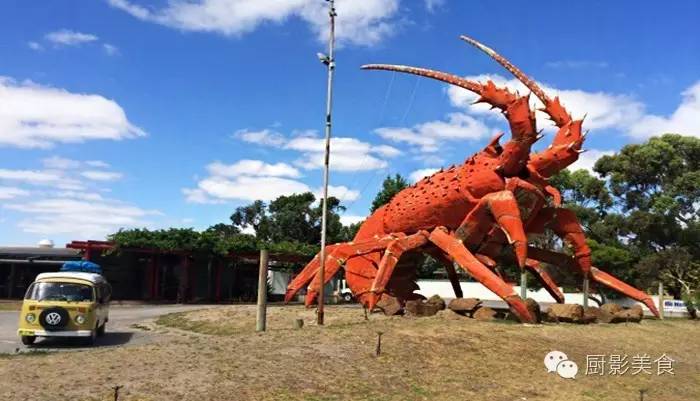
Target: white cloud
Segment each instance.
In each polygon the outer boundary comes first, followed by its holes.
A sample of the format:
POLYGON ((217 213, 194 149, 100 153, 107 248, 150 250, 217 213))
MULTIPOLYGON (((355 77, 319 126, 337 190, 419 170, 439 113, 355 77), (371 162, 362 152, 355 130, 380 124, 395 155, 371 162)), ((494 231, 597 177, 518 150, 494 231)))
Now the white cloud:
POLYGON ((6 77, 0 77, 0 115, 0 146, 6 145, 24 148, 47 148, 56 143, 74 143, 97 139, 121 140, 145 135, 144 131, 129 122, 124 111, 116 102, 98 95, 72 93, 65 90, 38 85, 27 81, 20 83, 6 77))
POLYGON ((365 220, 367 216, 353 215, 341 215, 340 218, 340 223, 346 226, 364 221, 365 220))
POLYGON ((43 50, 43 46, 39 43, 35 41, 29 41, 28 43, 27 41, 27 46, 31 49, 36 51, 40 51, 43 50))
MULTIPOLYGON (((544 84, 539 84, 550 97, 559 96, 563 104, 574 118, 580 118, 586 113, 584 128, 593 130, 600 129, 613 129, 637 139, 643 140, 655 135, 671 132, 700 137, 700 80, 682 92, 682 100, 677 109, 668 116, 660 116, 647 113, 645 104, 628 95, 602 92, 589 92, 581 90, 560 90, 544 84)), ((454 106, 465 108, 470 114, 490 116, 496 118, 500 114, 489 110, 489 106, 482 104, 470 105, 476 99, 476 95, 464 89, 453 86, 449 86, 447 91, 451 102, 454 106)), ((521 93, 528 93, 528 89, 515 79, 507 79, 499 75, 480 75, 465 78, 485 82, 490 78, 497 85, 504 85, 521 93)), ((552 131, 554 128, 544 113, 537 111, 537 126, 552 131)), ((537 107, 541 107, 541 103, 533 95, 532 100, 537 107)))
POLYGON ((596 161, 603 156, 612 155, 616 152, 612 150, 605 150, 589 149, 589 150, 579 155, 579 157, 577 161, 568 167, 569 170, 574 171, 581 169, 587 170, 590 173, 596 176, 598 175, 592 170, 596 161))
POLYGON ((68 178, 65 170, 73 170, 82 169, 79 173, 82 177, 95 181, 113 181, 123 178, 123 173, 103 170, 95 170, 94 168, 106 168, 110 166, 106 163, 98 160, 84 161, 86 162, 55 156, 42 159, 42 164, 49 170, 39 171, 13 171, 6 171, 6 174, 17 176, 17 180, 31 181, 31 177, 40 174, 48 175, 52 179, 45 183, 58 182, 72 179, 68 178), (85 170, 86 166, 92 168, 85 170), (22 176, 26 177, 23 180, 22 176))
MULTIPOLYGON (((263 23, 281 23, 292 17, 297 17, 307 22, 320 40, 325 41, 327 36, 328 15, 327 4, 321 1, 295 0, 262 1, 258 0, 171 0, 162 8, 140 6, 129 0, 108 0, 111 5, 126 12, 139 19, 186 31, 212 32, 228 36, 239 36, 253 31, 263 23)), ((399 0, 337 0, 336 7, 338 14, 342 16, 337 19, 336 35, 340 44, 345 43, 361 45, 373 45, 392 34, 395 29, 394 18, 398 12, 399 0)))
POLYGON ((182 192, 185 197, 186 202, 190 203, 207 204, 216 204, 221 203, 223 201, 214 199, 208 196, 207 192, 205 190, 198 188, 182 188, 182 192))
POLYGON ((107 55, 114 56, 119 55, 119 48, 111 44, 107 43, 103 43, 103 49, 107 55))
POLYGON ((206 195, 212 198, 224 200, 242 200, 253 201, 258 199, 267 201, 275 199, 280 196, 298 193, 311 192, 310 187, 299 181, 278 177, 263 177, 241 176, 229 179, 224 177, 211 176, 203 180, 198 183, 198 188, 204 191, 206 195))
POLYGON ((63 178, 60 172, 44 170, 20 170, 0 169, 0 180, 5 180, 18 181, 33 184, 46 184, 55 183, 61 181, 63 178))
POLYGON ((19 228, 26 232, 45 235, 69 235, 76 238, 99 239, 122 228, 144 227, 152 224, 146 220, 148 216, 159 215, 158 211, 140 209, 135 206, 112 200, 92 201, 57 197, 33 201, 20 204, 16 203, 4 204, 3 208, 29 215, 30 216, 18 223, 19 228))
MULTIPOLYGON (((389 164, 381 157, 394 157, 402 153, 398 149, 387 145, 375 145, 350 137, 332 137, 331 143, 330 167, 335 171, 364 171, 385 168, 389 164)), ((248 142, 301 152, 301 157, 296 160, 294 164, 304 169, 310 170, 322 168, 324 163, 325 139, 318 136, 317 131, 296 131, 294 137, 289 139, 280 133, 268 130, 256 131, 241 130, 234 135, 240 139, 248 142)))
POLYGON ((241 175, 257 176, 286 177, 297 178, 302 175, 297 169, 285 163, 268 164, 258 160, 250 160, 244 159, 230 165, 227 165, 217 161, 208 165, 207 169, 213 176, 230 177, 235 177, 241 175))
POLYGON ((412 182, 416 182, 420 180, 425 177, 429 176, 433 174, 439 170, 438 168, 427 168, 425 169, 421 169, 414 171, 410 173, 409 177, 412 182))
POLYGON ((100 201, 105 199, 99 194, 94 192, 78 191, 60 191, 52 194, 54 196, 62 198, 74 198, 82 200, 96 201, 100 201))
POLYGON ((403 142, 418 148, 422 152, 430 153, 438 151, 442 142, 449 140, 480 139, 491 135, 495 132, 493 128, 488 127, 485 123, 469 115, 462 113, 452 113, 447 116, 447 121, 439 121, 439 120, 418 124, 411 128, 395 127, 385 127, 376 129, 375 133, 385 139, 397 142, 403 142))
MULTIPOLYGON (((353 190, 345 186, 337 186, 329 185, 328 190, 328 195, 334 197, 338 198, 342 202, 351 202, 357 200, 360 196, 360 192, 356 190, 353 190)), ((319 201, 323 198, 323 188, 321 187, 316 190, 314 194, 319 201)))
POLYGON ((64 29, 58 31, 52 32, 45 35, 46 40, 53 43, 57 45, 71 46, 75 46, 90 42, 97 41, 98 39, 97 35, 83 33, 64 29))
POLYGON ((700 80, 685 90, 682 94, 682 101, 675 111, 667 117, 648 114, 631 125, 629 133, 632 137, 640 139, 646 139, 652 136, 659 135, 666 133, 675 133, 700 137, 700 80))
MULTIPOLYGON (((588 92, 581 90, 561 90, 539 83, 541 87, 550 97, 559 96, 562 103, 574 118, 581 118, 586 113, 585 129, 602 129, 606 128, 625 129, 642 116, 645 106, 628 95, 613 94, 602 92, 588 92)), ((449 86, 448 93, 451 103, 455 106, 465 108, 470 114, 483 115, 495 118, 503 118, 500 113, 490 110, 490 106, 485 104, 470 105, 476 100, 477 96, 471 92, 455 86, 449 86)), ((521 83, 515 79, 507 79, 499 75, 466 76, 467 79, 483 82, 491 80, 498 86, 505 86, 520 93, 529 93, 528 89, 521 83)), ((537 127, 550 131, 556 129, 544 113, 537 111, 537 127)), ((543 106, 533 95, 530 101, 539 108, 543 106)))
POLYGON ((116 172, 103 171, 93 170, 87 170, 89 171, 84 171, 79 174, 84 177, 91 180, 96 181, 113 181, 121 179, 123 176, 123 174, 116 172))
MULTIPOLYGON (((182 191, 187 202, 194 203, 220 203, 225 201, 238 200, 252 201, 258 199, 268 201, 283 195, 290 195, 296 193, 313 192, 319 199, 322 189, 314 189, 302 181, 296 180, 302 175, 296 168, 284 163, 269 164, 259 160, 241 160, 233 164, 228 165, 220 162, 212 162, 206 168, 210 175, 199 181, 196 188, 183 188, 182 191)), ((344 201, 353 201, 359 198, 360 192, 344 186, 335 186, 329 185, 329 195, 334 196, 344 201)))
MULTIPOLYGON (((397 22, 393 21, 399 10, 399 0, 336 0, 336 8, 339 15, 336 21, 336 38, 341 45, 346 43, 350 44, 370 46, 379 43, 385 38, 392 35, 396 29, 397 22)), ((316 33, 319 41, 324 42, 328 39, 328 11, 325 2, 307 2, 301 12, 301 17, 311 24, 312 28, 316 33)))
POLYGON ((261 131, 239 130, 233 136, 247 142, 256 143, 262 145, 275 146, 279 146, 283 145, 286 141, 285 137, 281 133, 266 129, 261 131))
POLYGON ((75 160, 64 158, 57 156, 51 156, 53 157, 46 158, 42 160, 43 165, 47 168, 52 169, 57 169, 61 170, 72 169, 80 167, 81 162, 75 160))
POLYGON ((379 154, 386 157, 393 157, 397 156, 401 154, 401 151, 391 146, 385 145, 381 145, 373 148, 374 151, 379 154))
POLYGON ((29 196, 29 191, 24 190, 20 188, 14 187, 8 187, 0 186, 0 200, 4 200, 13 199, 18 197, 29 196))
POLYGON ((92 160, 84 162, 86 165, 97 168, 109 168, 110 166, 109 164, 103 161, 97 160, 92 160))

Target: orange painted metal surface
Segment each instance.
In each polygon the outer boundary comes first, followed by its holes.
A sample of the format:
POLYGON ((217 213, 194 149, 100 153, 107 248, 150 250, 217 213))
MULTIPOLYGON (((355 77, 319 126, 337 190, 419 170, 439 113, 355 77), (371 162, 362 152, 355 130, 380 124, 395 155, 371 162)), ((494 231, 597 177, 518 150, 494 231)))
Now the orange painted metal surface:
MULTIPOLYGON (((492 82, 480 83, 439 71, 409 66, 378 64, 364 65, 362 69, 395 71, 426 77, 464 88, 478 95, 477 103, 486 103, 501 111, 509 123, 511 138, 502 145, 498 142, 503 134, 496 135, 484 149, 471 156, 461 165, 449 167, 421 180, 398 194, 366 219, 352 242, 328 246, 324 276, 328 282, 343 266, 348 285, 357 299, 371 310, 384 298, 393 298, 401 303, 416 298, 415 267, 401 268, 400 257, 417 252, 433 255, 446 266, 457 297, 462 296, 455 273, 449 268, 453 262, 507 302, 512 312, 523 322, 532 322, 533 318, 520 297, 495 269, 504 252, 510 252, 520 267, 532 271, 558 302, 563 302, 563 296, 552 279, 539 265, 538 261, 568 266, 600 284, 646 303, 654 313, 658 313, 646 294, 591 266, 590 250, 585 242, 584 232, 572 211, 561 208, 561 195, 549 183, 548 178, 575 162, 580 154, 585 135, 582 131, 582 120, 574 120, 556 97, 551 98, 531 79, 498 53, 473 39, 463 36, 463 40, 483 51, 511 73, 545 105, 542 109, 558 128, 551 145, 541 152, 533 153, 530 147, 542 137, 537 131, 534 111, 530 107, 529 95, 522 96, 492 82), (550 252, 545 254, 528 247, 528 234, 540 233, 549 228, 573 249, 573 256, 550 252)), ((306 306, 313 304, 321 284, 318 273, 321 267, 318 254, 289 284, 286 296, 287 302, 303 288, 307 289, 306 306)))

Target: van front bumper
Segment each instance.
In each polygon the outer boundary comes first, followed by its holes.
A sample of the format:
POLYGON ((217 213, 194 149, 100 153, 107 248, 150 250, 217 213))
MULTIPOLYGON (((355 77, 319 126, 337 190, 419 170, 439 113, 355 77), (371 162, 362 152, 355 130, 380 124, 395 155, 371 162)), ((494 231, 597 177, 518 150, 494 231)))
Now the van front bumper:
POLYGON ((17 331, 19 336, 30 336, 53 337, 89 337, 92 335, 92 331, 88 330, 74 330, 56 331, 34 330, 21 329, 17 331))

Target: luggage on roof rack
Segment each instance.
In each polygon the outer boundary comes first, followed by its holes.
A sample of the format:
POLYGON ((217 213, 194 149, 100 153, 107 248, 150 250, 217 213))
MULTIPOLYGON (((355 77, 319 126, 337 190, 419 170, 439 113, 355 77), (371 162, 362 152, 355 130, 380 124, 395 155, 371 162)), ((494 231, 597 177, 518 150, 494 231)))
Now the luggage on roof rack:
POLYGON ((88 261, 71 261, 63 264, 59 271, 66 272, 84 272, 89 273, 102 274, 101 266, 95 263, 88 261))

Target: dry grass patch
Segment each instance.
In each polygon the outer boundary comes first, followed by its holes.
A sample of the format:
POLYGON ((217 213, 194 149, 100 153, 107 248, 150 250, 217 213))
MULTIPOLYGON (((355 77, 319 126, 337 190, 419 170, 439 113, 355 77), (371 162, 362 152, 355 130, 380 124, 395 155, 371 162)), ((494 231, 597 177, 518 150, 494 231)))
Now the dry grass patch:
POLYGON ((268 333, 254 333, 255 306, 232 306, 170 315, 160 319, 159 323, 173 327, 154 331, 162 340, 155 344, 56 354, 0 361, 0 377, 11 378, 0 382, 0 399, 52 400, 57 399, 108 400, 113 385, 124 384, 122 400, 197 400, 324 400, 564 400, 638 400, 640 389, 648 389, 646 400, 699 400, 700 393, 700 324, 687 321, 645 321, 639 324, 577 326, 573 325, 524 326, 516 324, 476 322, 445 311, 428 318, 406 318, 371 315, 369 321, 364 320, 362 308, 328 307, 326 328, 313 325, 314 311, 295 306, 269 308, 268 333), (635 354, 647 353, 655 358, 665 353, 676 359, 675 375, 585 376, 586 354, 635 354), (566 352, 581 368, 577 380, 566 380, 546 372, 542 362, 545 354, 554 349, 566 352), (382 331, 382 355, 378 358, 373 355, 378 331, 382 331), (303 318, 306 326, 300 330, 291 329, 294 318, 303 318))

